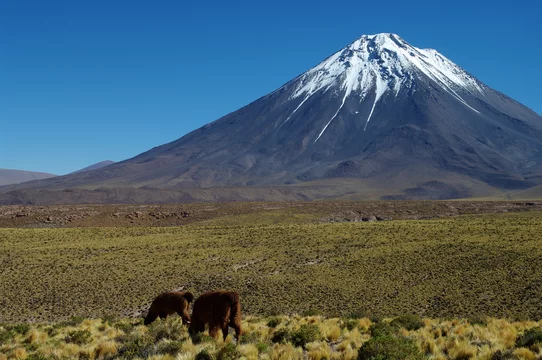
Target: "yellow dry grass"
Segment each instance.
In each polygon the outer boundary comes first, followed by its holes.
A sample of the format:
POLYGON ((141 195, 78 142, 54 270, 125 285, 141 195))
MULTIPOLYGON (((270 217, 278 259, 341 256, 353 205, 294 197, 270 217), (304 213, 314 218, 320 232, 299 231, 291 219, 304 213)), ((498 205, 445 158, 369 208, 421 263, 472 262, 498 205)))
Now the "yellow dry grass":
MULTIPOLYGON (((212 339, 205 334, 197 343, 193 342, 178 316, 173 316, 164 321, 158 320, 149 327, 143 326, 136 320, 126 319, 114 320, 86 319, 77 324, 33 324, 24 334, 14 333, 11 338, 3 337, 4 341, 0 347, 0 359, 53 358, 71 358, 84 357, 89 359, 134 358, 191 360, 203 352, 214 358, 228 346, 235 358, 254 359, 356 359, 360 347, 371 338, 370 326, 374 323, 366 318, 359 319, 327 318, 320 316, 281 316, 276 327, 268 327, 269 318, 249 316, 243 319, 244 334, 239 345, 229 336, 226 341, 212 339), (291 343, 295 338, 276 339, 275 335, 280 332, 294 334, 307 325, 317 326, 318 334, 307 339, 304 345, 291 343), (92 335, 80 343, 68 342, 70 334, 87 330, 92 335)), ((520 359, 533 360, 539 359, 542 354, 542 343, 536 343, 529 347, 516 347, 516 340, 528 330, 542 327, 542 322, 530 321, 515 322, 502 319, 489 318, 483 323, 473 323, 461 319, 449 320, 425 319, 422 327, 416 330, 398 329, 403 336, 413 340, 422 353, 429 359, 482 359, 491 360, 497 352, 520 359)), ((386 319, 384 323, 390 323, 392 319, 386 319)))

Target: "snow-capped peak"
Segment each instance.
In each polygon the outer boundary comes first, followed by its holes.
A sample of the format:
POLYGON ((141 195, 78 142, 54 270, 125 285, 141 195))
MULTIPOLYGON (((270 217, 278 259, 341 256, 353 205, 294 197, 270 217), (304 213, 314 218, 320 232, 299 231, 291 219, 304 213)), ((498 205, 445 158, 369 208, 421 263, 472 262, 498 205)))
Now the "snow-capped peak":
POLYGON ((292 114, 296 112, 312 95, 320 91, 339 90, 343 97, 341 106, 320 133, 315 142, 319 139, 333 119, 338 115, 347 98, 351 96, 359 96, 361 102, 370 94, 376 94, 372 109, 366 120, 365 129, 368 125, 378 100, 387 92, 392 92, 396 97, 402 88, 410 89, 419 75, 425 75, 444 90, 473 111, 478 112, 461 97, 460 92, 467 92, 477 97, 484 96, 484 89, 479 82, 454 63, 433 49, 420 49, 410 45, 397 35, 389 33, 383 33, 372 35, 364 35, 349 45, 329 57, 325 60, 296 79, 296 85, 291 98, 303 97, 302 101, 292 114))

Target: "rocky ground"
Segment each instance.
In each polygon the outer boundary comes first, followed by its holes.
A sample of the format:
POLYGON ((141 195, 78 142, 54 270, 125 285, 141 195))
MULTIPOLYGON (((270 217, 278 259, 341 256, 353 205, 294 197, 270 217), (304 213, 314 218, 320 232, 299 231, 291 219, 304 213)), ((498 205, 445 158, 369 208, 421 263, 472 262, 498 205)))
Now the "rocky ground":
POLYGON ((455 201, 378 201, 370 202, 330 201, 328 202, 290 202, 268 203, 224 203, 202 204, 160 205, 72 205, 28 206, 22 205, 0 206, 0 227, 61 227, 158 226, 178 226, 221 218, 235 217, 241 215, 249 215, 282 212, 280 213, 303 215, 306 221, 323 222, 373 221, 386 220, 409 219, 417 220, 471 214, 478 214, 535 211, 542 211, 542 202, 455 201))

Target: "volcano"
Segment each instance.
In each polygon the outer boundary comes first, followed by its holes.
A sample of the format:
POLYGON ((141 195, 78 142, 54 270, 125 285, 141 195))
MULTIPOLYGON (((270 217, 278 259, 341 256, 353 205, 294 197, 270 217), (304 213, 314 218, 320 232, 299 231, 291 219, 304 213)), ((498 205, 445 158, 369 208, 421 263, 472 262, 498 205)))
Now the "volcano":
MULTIPOLYGON (((334 181, 347 178, 372 182, 371 192, 380 187, 379 194, 392 198, 397 191, 403 190, 398 196, 436 193, 436 198, 469 197, 473 183, 493 189, 525 189, 542 183, 542 117, 511 98, 487 86, 435 50, 415 48, 396 34, 383 33, 363 36, 276 90, 244 107, 167 144, 156 147, 133 158, 97 170, 23 184, 19 188, 52 189, 82 188, 89 189, 121 187, 170 190, 191 188, 293 186, 334 181)), ((17 188, 4 188, 3 193, 17 188)))

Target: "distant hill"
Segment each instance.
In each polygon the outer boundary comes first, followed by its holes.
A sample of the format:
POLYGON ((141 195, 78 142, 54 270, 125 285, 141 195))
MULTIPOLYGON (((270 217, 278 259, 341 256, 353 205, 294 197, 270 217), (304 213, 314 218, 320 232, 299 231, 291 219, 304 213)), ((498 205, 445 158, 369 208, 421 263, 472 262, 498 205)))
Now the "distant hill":
POLYGON ((112 164, 116 161, 106 160, 105 161, 99 162, 95 164, 89 166, 74 172, 72 174, 99 169, 112 164))
POLYGON ((47 173, 27 171, 20 170, 6 169, 0 169, 0 186, 12 184, 17 184, 28 181, 45 179, 57 176, 53 174, 47 173))

